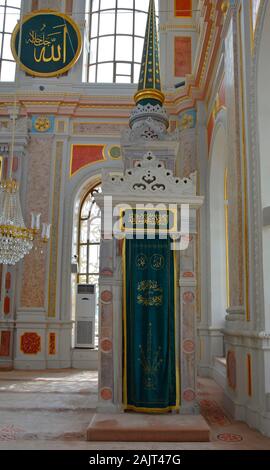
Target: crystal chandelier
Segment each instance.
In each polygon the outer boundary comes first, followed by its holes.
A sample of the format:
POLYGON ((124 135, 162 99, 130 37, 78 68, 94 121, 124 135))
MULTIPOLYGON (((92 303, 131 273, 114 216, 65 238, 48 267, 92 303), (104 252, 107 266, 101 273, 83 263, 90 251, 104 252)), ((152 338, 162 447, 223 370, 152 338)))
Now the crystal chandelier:
POLYGON ((31 228, 26 228, 22 214, 19 191, 19 185, 12 177, 15 129, 15 118, 13 115, 13 130, 11 152, 11 161, 9 167, 9 178, 5 180, 0 181, 0 264, 10 265, 14 265, 32 250, 35 239, 43 243, 47 243, 50 237, 50 231, 51 225, 43 223, 40 231, 40 220, 41 214, 31 212, 31 228))

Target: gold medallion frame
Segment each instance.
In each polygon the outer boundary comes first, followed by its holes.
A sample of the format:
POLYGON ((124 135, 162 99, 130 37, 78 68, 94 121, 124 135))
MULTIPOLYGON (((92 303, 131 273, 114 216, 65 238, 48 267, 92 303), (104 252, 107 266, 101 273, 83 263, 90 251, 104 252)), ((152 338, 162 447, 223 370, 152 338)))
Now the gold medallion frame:
POLYGON ((79 58, 81 54, 82 50, 82 38, 81 33, 79 27, 75 21, 69 16, 63 13, 47 9, 49 10, 39 10, 29 14, 25 15, 22 20, 16 26, 12 33, 11 38, 11 48, 13 56, 16 62, 21 69, 26 72, 30 75, 34 77, 39 77, 43 78, 56 77, 63 74, 71 69, 75 65, 79 58), (58 16, 70 24, 74 29, 77 35, 78 41, 78 47, 75 55, 72 61, 67 65, 61 69, 57 71, 46 73, 36 72, 30 69, 23 64, 20 59, 16 51, 15 43, 18 32, 19 33, 20 29, 24 23, 28 21, 32 18, 36 16, 42 15, 43 14, 50 14, 56 16, 58 16))

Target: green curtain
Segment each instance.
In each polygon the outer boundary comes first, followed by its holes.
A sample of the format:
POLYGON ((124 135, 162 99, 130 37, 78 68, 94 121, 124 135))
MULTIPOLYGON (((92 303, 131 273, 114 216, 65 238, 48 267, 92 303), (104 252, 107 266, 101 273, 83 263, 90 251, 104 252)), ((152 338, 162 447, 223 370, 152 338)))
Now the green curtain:
POLYGON ((124 400, 125 408, 145 412, 163 412, 178 408, 179 400, 176 353, 175 348, 175 273, 174 252, 171 248, 171 239, 126 239, 125 244, 124 275, 124 400))

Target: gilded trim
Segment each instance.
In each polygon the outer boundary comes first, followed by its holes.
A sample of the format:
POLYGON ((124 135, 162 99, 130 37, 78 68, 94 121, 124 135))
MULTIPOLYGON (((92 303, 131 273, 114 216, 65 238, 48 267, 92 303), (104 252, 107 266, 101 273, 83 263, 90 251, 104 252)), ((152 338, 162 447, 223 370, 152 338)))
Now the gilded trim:
POLYGON ((137 104, 140 100, 147 99, 154 99, 159 101, 163 104, 165 100, 165 98, 164 94, 160 91, 155 89, 151 89, 149 88, 150 89, 141 90, 137 92, 134 96, 135 103, 137 104))

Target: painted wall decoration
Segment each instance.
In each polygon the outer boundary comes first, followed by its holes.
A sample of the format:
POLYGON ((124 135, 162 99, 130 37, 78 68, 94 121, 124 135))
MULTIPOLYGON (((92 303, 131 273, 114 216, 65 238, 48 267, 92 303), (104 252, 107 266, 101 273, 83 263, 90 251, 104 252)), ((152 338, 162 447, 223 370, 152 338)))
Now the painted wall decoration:
POLYGON ((32 125, 31 132, 34 133, 53 133, 54 129, 54 116, 32 116, 32 125))
POLYGON ((120 146, 113 146, 109 149, 108 153, 110 157, 110 158, 115 159, 121 159, 121 150, 120 146))
POLYGON ((50 331, 48 339, 49 340, 48 349, 49 355, 55 355, 56 353, 56 333, 50 331))
POLYGON ((196 127, 197 114, 195 109, 191 109, 185 111, 179 115, 180 129, 182 130, 194 128, 196 127))
POLYGON ((186 37, 180 36, 182 37, 175 37, 175 42, 174 46, 175 54, 175 77, 184 77, 192 72, 192 37, 186 37))
POLYGON ((35 332, 26 332, 21 336, 20 340, 21 352, 25 354, 38 354, 41 350, 41 337, 35 332))
POLYGON ((236 361, 235 352, 233 351, 228 351, 227 356, 227 379, 229 387, 234 390, 236 389, 236 361))
POLYGON ((129 125, 125 122, 116 122, 115 120, 112 122, 105 122, 107 123, 99 122, 101 123, 93 122, 74 122, 72 131, 74 135, 88 135, 86 136, 93 135, 91 136, 103 135, 107 136, 110 135, 119 137, 119 136, 123 131, 128 129, 129 125))
MULTIPOLYGON (((31 138, 28 148, 28 174, 25 205, 28 209, 28 218, 32 210, 33 212, 42 213, 43 220, 51 220, 49 203, 50 199, 51 183, 50 175, 51 161, 54 156, 53 145, 53 136, 49 135, 45 138, 39 134, 34 134, 31 138)), ((21 299, 20 306, 28 308, 40 308, 44 307, 45 299, 46 273, 46 250, 38 256, 35 255, 35 250, 32 250, 30 254, 23 259, 23 268, 21 294, 21 299)))
POLYGON ((60 75, 66 72, 75 65, 80 56, 82 48, 82 43, 81 34, 78 25, 74 22, 70 16, 53 11, 38 11, 28 15, 23 18, 21 28, 19 23, 12 33, 11 45, 13 55, 16 61, 24 71, 33 76, 42 77, 52 77, 60 75))
POLYGON ((61 178, 62 172, 63 150, 63 142, 59 140, 56 144, 56 149, 54 167, 54 173, 52 207, 52 227, 50 245, 50 255, 49 278, 48 307, 48 317, 56 317, 57 299, 57 283, 58 261, 58 247, 59 225, 60 202, 61 194, 61 178))
POLYGON ((3 331, 1 332, 0 351, 0 356, 5 357, 9 356, 10 350, 11 332, 9 331, 3 331))
POLYGON ((75 175, 78 171, 92 164, 100 162, 105 161, 104 148, 106 147, 103 145, 81 144, 73 144, 71 150, 70 174, 71 177, 75 175))
POLYGON ((192 17, 192 0, 175 0, 175 16, 183 18, 184 17, 192 17))
POLYGON ((4 306, 3 310, 5 315, 9 315, 10 313, 10 307, 11 301, 10 303, 10 298, 7 294, 4 299, 4 306))

